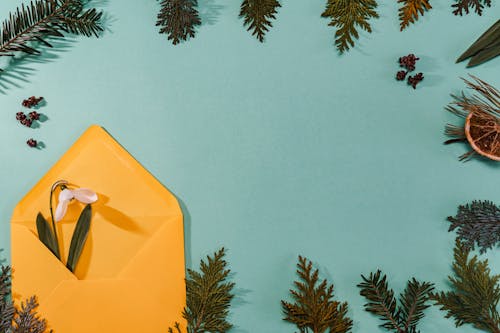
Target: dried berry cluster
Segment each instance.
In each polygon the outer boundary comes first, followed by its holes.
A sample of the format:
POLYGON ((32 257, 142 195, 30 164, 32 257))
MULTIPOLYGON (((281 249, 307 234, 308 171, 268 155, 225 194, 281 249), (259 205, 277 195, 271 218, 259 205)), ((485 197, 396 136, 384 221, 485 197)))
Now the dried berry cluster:
MULTIPOLYGON (((16 120, 26 127, 31 128, 34 121, 40 121, 41 114, 34 110, 27 114, 21 111, 16 113, 16 120)), ((28 108, 38 107, 44 98, 32 96, 23 100, 21 104, 23 107, 28 108)), ((30 147, 34 148, 38 147, 38 142, 31 137, 26 143, 30 147)))
MULTIPOLYGON (((398 59, 400 67, 405 68, 405 70, 401 70, 396 73, 396 80, 401 81, 405 80, 408 73, 416 69, 416 62, 420 59, 413 54, 408 54, 407 56, 403 56, 398 59)), ((413 76, 408 76, 407 83, 415 89, 418 83, 424 79, 423 73, 419 72, 413 76)))

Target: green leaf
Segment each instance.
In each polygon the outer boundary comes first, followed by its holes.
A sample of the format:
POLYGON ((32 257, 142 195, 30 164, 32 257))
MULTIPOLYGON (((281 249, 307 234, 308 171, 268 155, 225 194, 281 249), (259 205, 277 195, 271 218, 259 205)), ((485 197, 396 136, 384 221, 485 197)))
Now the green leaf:
POLYGON ((48 223, 42 215, 41 213, 38 213, 36 220, 36 225, 39 239, 59 260, 60 258, 59 247, 57 243, 53 232, 48 223))
POLYGON ((91 209, 91 205, 87 204, 83 210, 79 218, 74 231, 71 242, 69 252, 67 264, 67 268, 73 273, 80 257, 82 251, 87 238, 90 227, 91 217, 92 212, 91 209))

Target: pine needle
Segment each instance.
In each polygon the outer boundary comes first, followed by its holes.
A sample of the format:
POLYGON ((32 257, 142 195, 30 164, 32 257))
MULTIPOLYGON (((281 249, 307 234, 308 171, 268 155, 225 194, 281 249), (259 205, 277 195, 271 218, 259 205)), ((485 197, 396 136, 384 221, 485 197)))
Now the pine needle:
POLYGON ((295 289, 290 290, 291 295, 295 302, 291 303, 286 301, 281 301, 283 311, 285 315, 284 320, 295 324, 301 333, 311 332, 314 333, 322 333, 328 331, 330 333, 345 333, 350 331, 352 327, 352 320, 347 316, 348 308, 347 302, 340 303, 334 300, 333 285, 329 284, 327 280, 319 281, 319 271, 312 268, 312 263, 303 257, 299 256, 297 267, 297 273, 299 277, 299 281, 294 281, 295 289))

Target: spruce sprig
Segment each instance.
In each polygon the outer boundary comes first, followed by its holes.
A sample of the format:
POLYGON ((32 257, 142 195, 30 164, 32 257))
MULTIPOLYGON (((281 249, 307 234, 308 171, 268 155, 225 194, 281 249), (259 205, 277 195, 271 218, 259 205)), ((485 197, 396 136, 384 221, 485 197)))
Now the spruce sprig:
POLYGON ((291 303, 286 301, 281 301, 283 311, 285 315, 284 320, 295 324, 301 333, 322 333, 328 331, 330 333, 345 333, 350 331, 352 327, 352 320, 347 316, 348 308, 347 302, 340 303, 334 300, 334 286, 325 279, 320 282, 319 277, 319 272, 317 269, 313 270, 312 262, 299 255, 297 267, 297 273, 299 277, 299 281, 294 281, 295 289, 290 290, 291 296, 295 302, 291 303))
POLYGON ((371 273, 368 277, 361 275, 363 281, 357 286, 361 289, 360 294, 365 297, 368 301, 365 305, 365 310, 378 316, 382 322, 380 326, 388 330, 398 333, 412 333, 417 332, 417 326, 419 322, 424 316, 424 310, 428 308, 429 295, 433 290, 433 284, 428 282, 420 282, 414 278, 409 280, 405 289, 399 298, 399 305, 394 295, 394 291, 388 286, 387 277, 379 269, 375 273, 371 273))
POLYGON ((103 13, 97 12, 95 8, 85 10, 83 5, 80 0, 37 0, 27 5, 22 4, 14 13, 10 13, 8 18, 2 23, 0 34, 0 56, 12 56, 17 52, 21 52, 29 54, 37 54, 41 53, 36 48, 40 43, 51 48, 51 44, 47 41, 51 37, 64 37, 64 32, 78 34, 88 36, 94 35, 98 38, 98 34, 103 30, 100 20, 103 13))
POLYGON ((252 32, 252 35, 256 37, 262 43, 266 34, 272 26, 272 20, 276 20, 277 9, 281 6, 278 0, 243 0, 239 14, 240 18, 244 18, 244 26, 248 26, 247 30, 252 32))
POLYGON ((335 35, 335 44, 338 50, 341 54, 353 47, 355 43, 355 39, 359 39, 358 27, 370 33, 373 31, 369 22, 369 18, 378 18, 379 16, 375 9, 377 8, 377 2, 374 0, 328 0, 325 11, 320 16, 331 19, 329 25, 337 28, 335 35))
POLYGON ((457 327, 466 324, 472 324, 475 328, 492 333, 500 333, 500 316, 496 309, 500 298, 500 288, 499 283, 500 275, 492 275, 487 260, 480 261, 477 256, 469 257, 470 253, 470 249, 457 240, 454 250, 453 276, 449 276, 449 280, 451 284, 452 290, 445 292, 432 293, 430 297, 440 309, 446 312, 445 318, 453 318, 457 327))
MULTIPOLYGON (((234 296, 233 291, 235 284, 227 281, 231 271, 227 267, 227 263, 224 259, 226 253, 223 247, 212 256, 208 256, 206 261, 200 260, 200 272, 188 269, 188 276, 186 279, 186 306, 182 313, 187 322, 187 333, 202 333, 213 332, 224 333, 231 329, 233 325, 227 320, 231 303, 234 296)), ((175 323, 174 328, 169 328, 168 333, 176 332, 180 333, 181 329, 179 323, 175 323)))
POLYGON ((497 245, 500 241, 500 208, 490 201, 472 201, 472 203, 459 206, 456 216, 450 216, 446 219, 451 223, 449 231, 457 230, 457 237, 463 245, 474 251, 476 244, 482 254, 483 253, 497 245))

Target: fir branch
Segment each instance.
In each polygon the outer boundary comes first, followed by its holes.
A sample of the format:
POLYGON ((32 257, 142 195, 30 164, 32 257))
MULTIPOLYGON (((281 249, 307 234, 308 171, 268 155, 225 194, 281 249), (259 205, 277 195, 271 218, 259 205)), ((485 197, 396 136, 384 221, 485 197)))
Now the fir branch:
POLYGON ((485 6, 490 7, 491 7, 491 0, 456 0, 456 3, 452 5, 453 10, 453 14, 462 16, 465 11, 465 14, 469 14, 469 10, 472 10, 477 14, 481 16, 484 8, 485 6))
POLYGON ((458 214, 454 217, 450 216, 446 219, 451 223, 449 230, 450 232, 457 229, 457 237, 463 245, 472 250, 474 250, 476 243, 481 253, 483 253, 497 245, 500 241, 500 208, 490 201, 473 201, 472 203, 458 206, 458 214))
MULTIPOLYGON (((229 312, 230 304, 234 296, 232 293, 235 283, 227 281, 230 271, 227 267, 227 263, 224 259, 226 249, 222 248, 211 257, 207 255, 207 261, 200 260, 200 272, 198 272, 188 269, 188 276, 186 280, 186 306, 183 312, 183 316, 187 322, 187 333, 202 333, 213 332, 224 333, 231 329, 233 325, 227 321, 229 312)), ((181 331, 179 323, 175 323, 174 328, 168 328, 168 333, 180 333, 181 331)))
POLYGON ((396 332, 403 333, 404 331, 400 324, 399 313, 397 310, 397 303, 394 295, 394 291, 388 287, 386 275, 382 275, 381 271, 379 270, 374 273, 370 273, 369 278, 361 275, 363 282, 357 285, 361 289, 360 294, 365 297, 368 301, 365 305, 365 310, 379 316, 384 323, 380 325, 388 330, 392 330, 396 332))
POLYGON ((418 20, 419 16, 423 16, 425 12, 431 9, 432 7, 430 4, 429 0, 398 0, 398 3, 403 4, 399 9, 400 30, 402 31, 410 25, 414 23, 418 20))
POLYGON ((327 5, 325 11, 320 16, 331 19, 329 26, 337 27, 338 28, 335 34, 335 44, 338 50, 341 54, 353 47, 355 43, 354 40, 359 38, 359 35, 356 29, 358 27, 370 33, 372 32, 371 26, 368 21, 371 18, 378 18, 379 16, 375 10, 377 6, 377 2, 374 0, 327 0, 327 5))
POLYGON ((3 22, 0 34, 0 56, 12 56, 17 52, 21 52, 31 54, 38 54, 40 53, 36 48, 38 41, 46 46, 51 47, 47 39, 51 37, 64 37, 63 32, 68 32, 87 36, 94 35, 98 37, 99 32, 103 30, 100 21, 102 14, 94 9, 84 11, 82 3, 78 0, 37 0, 26 6, 24 4, 13 13, 9 14, 9 18, 3 22))
POLYGON ((329 284, 327 280, 319 281, 319 271, 312 268, 312 263, 299 255, 297 267, 297 273, 299 277, 299 281, 294 281, 295 289, 290 290, 294 303, 287 302, 282 300, 282 308, 285 315, 284 320, 295 324, 302 333, 310 332, 315 333, 322 333, 327 331, 331 333, 345 333, 350 331, 352 327, 352 320, 347 316, 348 308, 347 302, 340 303, 334 300, 333 285, 329 284))
POLYGON ((167 34, 169 40, 175 45, 182 41, 186 41, 188 37, 195 38, 195 27, 201 25, 201 21, 197 8, 197 0, 162 0, 160 4, 161 5, 161 9, 157 17, 157 21, 156 25, 161 27, 159 32, 162 34, 167 34))
POLYGON ((277 9, 281 6, 278 0, 243 0, 241 7, 239 16, 244 19, 244 26, 248 26, 247 30, 252 31, 252 35, 256 37, 260 42, 264 42, 264 36, 272 26, 272 20, 276 20, 275 14, 277 14, 277 9))
POLYGON ((365 310, 378 316, 383 323, 379 326, 397 333, 411 333, 418 332, 417 327, 418 323, 424 316, 424 310, 428 308, 429 295, 433 290, 433 284, 428 282, 420 282, 414 278, 408 281, 407 286, 404 291, 400 296, 398 305, 394 295, 394 291, 388 287, 387 278, 379 269, 376 273, 372 273, 367 277, 361 276, 363 281, 357 286, 361 288, 360 294, 365 297, 368 301, 365 305, 365 310))
POLYGON ((426 282, 420 282, 413 278, 408 281, 405 291, 401 294, 399 299, 400 307, 400 320, 403 325, 405 332, 417 332, 416 328, 418 323, 424 316, 424 310, 430 306, 427 302, 429 299, 429 295, 434 289, 433 284, 426 282))
POLYGON ((492 333, 500 333, 500 317, 496 309, 498 303, 500 299, 500 288, 498 284, 500 275, 492 275, 487 260, 481 261, 475 256, 469 259, 470 249, 462 244, 457 239, 454 251, 454 259, 453 268, 454 276, 448 276, 452 287, 452 291, 432 293, 430 297, 441 310, 446 311, 445 318, 453 318, 457 327, 466 324, 472 324, 475 328, 492 333))

